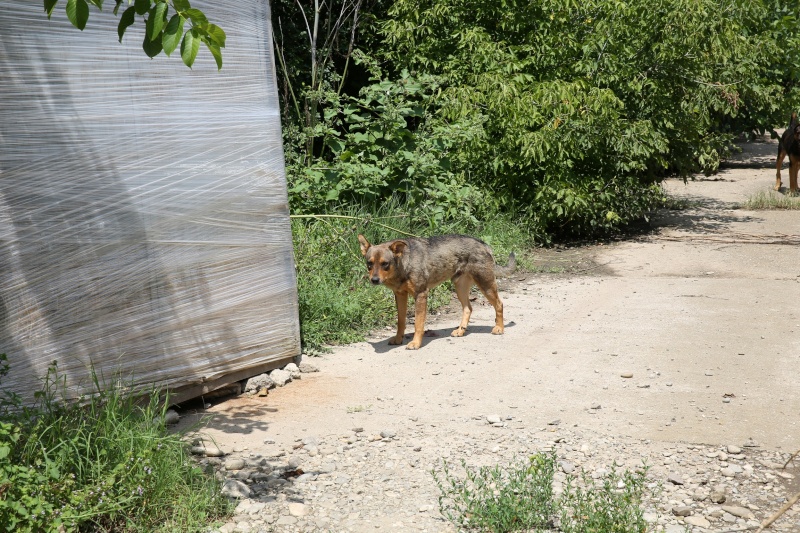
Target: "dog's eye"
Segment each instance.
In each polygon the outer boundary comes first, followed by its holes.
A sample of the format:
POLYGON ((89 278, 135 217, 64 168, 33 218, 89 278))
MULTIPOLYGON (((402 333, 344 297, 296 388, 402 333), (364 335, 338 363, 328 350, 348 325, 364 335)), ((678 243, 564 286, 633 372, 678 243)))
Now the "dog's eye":
POLYGON ((367 268, 371 270, 373 266, 373 263, 371 262, 367 262, 367 268))
POLYGON ((389 268, 389 262, 384 261, 384 262, 381 263, 381 265, 384 270, 388 270, 389 268))

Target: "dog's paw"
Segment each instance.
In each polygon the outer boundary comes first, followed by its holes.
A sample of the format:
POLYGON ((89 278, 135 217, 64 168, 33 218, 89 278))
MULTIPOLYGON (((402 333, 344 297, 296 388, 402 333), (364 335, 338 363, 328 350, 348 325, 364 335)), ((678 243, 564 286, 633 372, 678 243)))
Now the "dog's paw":
POLYGON ((389 345, 401 345, 403 342, 403 336, 398 336, 391 338, 388 342, 389 345))
POLYGON ((502 335, 504 332, 504 328, 501 326, 495 326, 492 330, 492 332, 490 332, 494 335, 502 335))
POLYGON ((466 332, 466 328, 461 328, 459 327, 451 332, 451 336, 454 337, 463 337, 466 332))
POLYGON ((406 347, 407 350, 416 350, 420 348, 421 344, 421 342, 416 341, 412 340, 406 347))

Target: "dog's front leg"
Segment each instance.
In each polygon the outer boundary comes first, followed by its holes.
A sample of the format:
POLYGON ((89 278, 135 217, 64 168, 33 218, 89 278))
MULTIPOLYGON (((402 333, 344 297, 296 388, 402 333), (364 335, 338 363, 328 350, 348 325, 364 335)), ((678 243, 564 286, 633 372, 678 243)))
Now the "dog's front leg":
POLYGON ((781 170, 784 159, 788 153, 781 148, 779 152, 776 164, 777 168, 776 177, 776 182, 774 188, 775 191, 779 191, 781 187, 782 183, 781 174, 781 170))
POLYGON ((427 312, 427 300, 428 292, 425 291, 415 295, 415 313, 414 336, 411 342, 407 345, 407 349, 415 350, 421 347, 425 328, 425 324, 427 312))
POLYGON ((397 332, 394 338, 389 340, 389 345, 398 345, 402 344, 405 332, 408 300, 408 292, 399 292, 395 291, 394 294, 396 302, 397 313, 398 317, 397 322, 397 332))

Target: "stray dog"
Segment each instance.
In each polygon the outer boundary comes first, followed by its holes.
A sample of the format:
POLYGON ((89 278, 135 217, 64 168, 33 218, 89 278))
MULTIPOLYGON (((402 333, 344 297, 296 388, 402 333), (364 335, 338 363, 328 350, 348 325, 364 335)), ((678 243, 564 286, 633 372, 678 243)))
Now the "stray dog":
POLYGON ((392 241, 372 246, 363 235, 358 235, 362 254, 365 258, 371 283, 375 285, 384 284, 394 292, 398 316, 397 333, 389 342, 390 346, 402 344, 405 331, 408 300, 409 294, 415 298, 415 312, 414 335, 406 348, 414 350, 421 347, 427 312, 427 298, 430 290, 448 279, 452 281, 463 310, 461 323, 450 335, 460 337, 465 334, 472 310, 468 294, 473 284, 477 285, 495 309, 496 315, 492 334, 498 335, 504 333, 503 305, 498 295, 496 273, 503 275, 511 274, 516 268, 515 255, 511 252, 507 268, 496 265, 491 249, 486 243, 475 238, 461 235, 446 235, 427 238, 412 238, 392 241))
POLYGON ((800 170, 800 123, 798 123, 797 113, 793 112, 788 126, 780 139, 777 161, 777 172, 776 183, 774 188, 776 191, 780 190, 782 184, 781 179, 781 168, 785 157, 788 155, 790 163, 790 194, 795 195, 798 191, 798 170, 800 170))

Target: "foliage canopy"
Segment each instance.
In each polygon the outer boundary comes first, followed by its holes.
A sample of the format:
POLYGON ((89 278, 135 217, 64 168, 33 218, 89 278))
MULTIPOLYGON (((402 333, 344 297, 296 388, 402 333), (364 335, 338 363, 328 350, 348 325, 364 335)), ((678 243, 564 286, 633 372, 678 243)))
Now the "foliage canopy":
MULTIPOLYGON (((435 222, 460 217, 479 217, 498 209, 519 212, 533 232, 545 238, 602 235, 641 218, 663 198, 658 184, 665 176, 714 172, 738 135, 763 132, 783 123, 798 100, 798 71, 783 51, 798 47, 798 5, 784 0, 655 0, 651 2, 540 0, 535 2, 467 0, 396 0, 369 5, 371 18, 362 16, 362 40, 354 38, 355 52, 327 48, 329 61, 312 86, 285 68, 284 99, 291 90, 296 102, 305 101, 305 112, 285 113, 291 201, 295 211, 324 210, 346 203, 373 203, 390 194, 400 194, 416 212, 435 222)), ((278 35, 278 51, 285 67, 308 54, 308 49, 278 35)), ((290 10, 288 3, 277 2, 276 10, 290 10)), ((330 9, 345 8, 348 2, 341 0, 330 9)))

